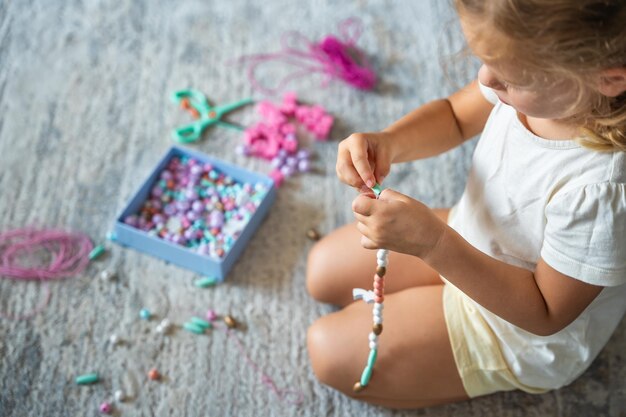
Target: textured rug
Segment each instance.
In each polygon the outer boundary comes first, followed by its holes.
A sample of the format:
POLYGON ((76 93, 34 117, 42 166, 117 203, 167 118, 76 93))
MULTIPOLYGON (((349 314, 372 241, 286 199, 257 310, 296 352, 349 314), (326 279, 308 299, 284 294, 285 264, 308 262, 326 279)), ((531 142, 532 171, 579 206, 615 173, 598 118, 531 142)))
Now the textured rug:
MULTIPOLYGON (((335 178, 336 143, 352 132, 379 130, 421 103, 448 94, 474 77, 476 64, 453 56, 463 46, 450 3, 436 0, 413 1, 321 0, 301 2, 283 0, 253 1, 0 1, 0 230, 27 225, 56 226, 88 233, 96 243, 103 243, 116 215, 170 145, 170 129, 189 119, 168 98, 171 91, 192 86, 219 103, 260 96, 252 90, 243 68, 231 61, 245 54, 278 51, 282 33, 295 29, 313 40, 337 31, 340 20, 358 16, 365 26, 359 42, 382 77, 376 92, 358 92, 337 81, 321 88, 319 76, 304 77, 289 86, 306 102, 323 104, 337 119, 330 143, 303 142, 316 153, 315 172, 294 178, 280 189, 275 204, 223 285, 201 291, 191 285, 198 275, 134 251, 107 243, 109 251, 78 277, 52 284, 49 307, 30 321, 0 320, 0 416, 96 416, 99 404, 119 388, 132 398, 115 407, 118 416, 477 416, 626 416, 626 328, 623 323, 599 357, 581 378, 566 388, 535 397, 514 391, 429 410, 395 412, 353 401, 317 383, 309 366, 305 343, 307 325, 333 308, 310 300, 304 286, 306 256, 311 244, 305 233, 312 226, 325 233, 351 220, 350 204, 355 194, 335 178), (237 336, 260 370, 250 367, 223 331, 201 337, 179 330, 164 338, 154 332, 157 321, 140 321, 137 312, 144 306, 177 324, 208 308, 233 315, 245 325, 237 336), (278 387, 302 390, 304 401, 299 408, 282 402, 261 383, 260 369, 272 377, 278 387), (99 371, 102 383, 77 387, 73 381, 78 374, 99 371), (96 277, 103 268, 117 270, 118 280, 106 283, 96 277), (156 366, 165 378, 159 382, 147 381, 146 372, 156 366), (115 333, 125 342, 112 347, 108 338, 115 333)), ((461 196, 475 140, 445 155, 393 168, 389 185, 432 206, 450 206, 461 196)), ((254 170, 269 173, 269 164, 235 154, 242 135, 215 127, 191 148, 254 170)), ((0 310, 18 315, 34 308, 45 294, 40 285, 0 279, 0 310)), ((271 83, 284 75, 285 67, 276 64, 260 72, 261 79, 271 83)), ((246 125, 258 120, 251 106, 232 115, 231 120, 246 125)))

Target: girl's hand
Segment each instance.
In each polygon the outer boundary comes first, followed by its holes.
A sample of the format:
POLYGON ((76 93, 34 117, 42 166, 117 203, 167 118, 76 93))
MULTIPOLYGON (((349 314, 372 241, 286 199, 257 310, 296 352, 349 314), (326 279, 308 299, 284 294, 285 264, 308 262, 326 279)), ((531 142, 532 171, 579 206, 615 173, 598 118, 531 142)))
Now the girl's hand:
POLYGON ((373 187, 377 183, 382 183, 385 177, 389 173, 391 161, 391 147, 390 134, 385 132, 379 132, 377 133, 356 133, 343 140, 339 145, 336 169, 337 174, 340 180, 349 185, 358 189, 369 188, 373 187))
POLYGON ((353 201, 352 208, 358 222, 356 227, 362 234, 361 243, 364 248, 371 249, 378 249, 382 248, 419 257, 423 259, 428 257, 438 245, 445 232, 447 225, 433 213, 433 211, 422 203, 390 189, 385 189, 377 200, 366 194, 361 194, 353 201))

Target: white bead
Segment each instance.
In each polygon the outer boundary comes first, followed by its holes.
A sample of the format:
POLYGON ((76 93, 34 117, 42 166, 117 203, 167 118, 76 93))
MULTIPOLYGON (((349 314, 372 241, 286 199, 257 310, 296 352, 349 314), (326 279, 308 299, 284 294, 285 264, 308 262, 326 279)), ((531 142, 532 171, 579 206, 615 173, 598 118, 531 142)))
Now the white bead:
POLYGON ((370 341, 369 344, 369 348, 372 349, 376 349, 378 345, 377 341, 370 341))
POLYGON ((121 390, 116 390, 114 394, 115 401, 122 402, 125 400, 125 395, 123 391, 121 390))
POLYGON ((104 281, 110 281, 114 279, 116 275, 115 272, 108 270, 104 270, 100 272, 100 278, 104 281))
POLYGON ((383 303, 375 303, 373 309, 375 311, 376 311, 383 312, 381 311, 385 308, 384 307, 383 303))
POLYGON ((167 334, 169 331, 171 327, 171 323, 170 322, 168 319, 163 319, 160 324, 156 327, 156 331, 159 333, 167 334))
POLYGON ((373 320, 375 324, 382 324, 383 322, 382 316, 375 316, 373 320))
POLYGON ((119 338, 116 334, 112 334, 109 339, 111 345, 117 345, 115 344, 119 343, 119 338))
POLYGON ((380 260, 382 259, 378 259, 377 262, 377 266, 380 267, 387 267, 387 261, 386 259, 380 260))
POLYGON ((370 342, 375 341, 376 341, 378 337, 377 336, 375 333, 371 332, 369 335, 369 340, 370 342))

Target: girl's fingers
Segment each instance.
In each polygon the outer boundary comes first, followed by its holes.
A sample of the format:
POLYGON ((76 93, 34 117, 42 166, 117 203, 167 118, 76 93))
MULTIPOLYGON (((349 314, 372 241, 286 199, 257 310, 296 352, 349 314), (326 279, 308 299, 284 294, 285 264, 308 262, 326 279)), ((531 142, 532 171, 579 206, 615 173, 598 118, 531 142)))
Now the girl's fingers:
POLYGON ((367 142, 363 141, 358 141, 352 149, 350 155, 353 164, 360 177, 365 184, 370 188, 375 185, 375 180, 368 158, 368 147, 367 142))
POLYGON ((380 147, 377 151, 377 161, 374 171, 374 175, 378 184, 382 184, 385 177, 389 174, 390 170, 390 161, 386 151, 384 147, 380 147))
POLYGON ((366 249, 377 249, 378 247, 376 244, 364 235, 362 235, 360 240, 361 244, 362 247, 366 249))
POLYGON ((360 223, 362 223, 367 226, 369 218, 366 216, 356 213, 354 213, 355 219, 360 223))
POLYGON ((360 195, 356 197, 353 201, 352 205, 352 209, 354 213, 364 216, 370 216, 373 211, 374 204, 376 201, 369 196, 364 194, 360 194, 360 195))
POLYGON ((346 151, 340 151, 340 153, 336 167, 336 172, 338 177, 352 187, 359 188, 365 184, 362 179, 352 164, 349 155, 345 155, 346 151))

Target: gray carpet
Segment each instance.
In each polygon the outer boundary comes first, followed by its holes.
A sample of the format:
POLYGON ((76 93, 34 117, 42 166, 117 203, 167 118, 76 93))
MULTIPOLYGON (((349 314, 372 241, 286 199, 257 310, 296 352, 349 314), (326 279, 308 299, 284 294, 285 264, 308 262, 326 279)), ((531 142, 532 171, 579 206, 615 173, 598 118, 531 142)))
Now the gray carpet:
MULTIPOLYGON (((325 233, 350 220, 353 194, 333 175, 337 141, 354 131, 378 130, 425 101, 445 95, 472 78, 476 65, 449 56, 461 46, 451 6, 445 1, 222 1, 0 1, 0 230, 29 225, 56 226, 87 233, 101 244, 115 217, 170 144, 170 129, 189 119, 167 99, 173 90, 189 87, 199 89, 221 104, 254 94, 242 68, 226 62, 244 54, 277 51, 282 33, 295 29, 314 39, 336 31, 339 20, 358 15, 366 26, 359 44, 368 52, 382 79, 376 92, 361 93, 337 82, 321 89, 315 76, 293 83, 303 101, 325 105, 338 119, 330 143, 303 143, 317 152, 316 172, 293 179, 280 189, 275 205, 223 285, 200 291, 191 284, 196 274, 108 242, 109 252, 80 276, 52 284, 49 307, 30 321, 0 319, 0 416, 96 416, 99 403, 120 387, 133 398, 117 407, 116 416, 310 416, 343 415, 376 416, 626 416, 626 327, 623 323, 590 369, 571 386, 538 397, 514 392, 426 410, 394 412, 353 401, 317 383, 310 369, 305 346, 306 326, 333 308, 310 300, 304 286, 306 254, 311 245, 304 234, 311 225, 325 233), (251 356, 280 386, 303 390, 304 403, 298 408, 282 403, 261 383, 260 374, 245 363, 235 345, 221 331, 202 337, 178 330, 163 339, 153 331, 158 321, 139 321, 137 312, 144 306, 178 324, 208 308, 233 315, 246 326, 238 335, 251 356), (76 374, 99 371, 103 382, 79 388, 72 382, 76 374), (96 278, 104 267, 116 270, 120 279, 109 284, 96 278), (160 383, 147 381, 146 371, 156 366, 165 377, 160 383), (126 342, 113 348, 107 340, 114 332, 126 342)), ((475 141, 443 156, 393 168, 390 185, 433 206, 450 206, 460 197, 475 141)), ((217 128, 207 132, 192 148, 254 170, 269 172, 268 164, 238 156, 233 149, 242 137, 230 130, 217 128)), ((19 315, 33 309, 45 294, 40 285, 0 279, 0 311, 19 315)), ((251 106, 233 115, 231 120, 248 125, 257 119, 251 106)), ((260 75, 272 81, 285 70, 279 64, 260 75)))

